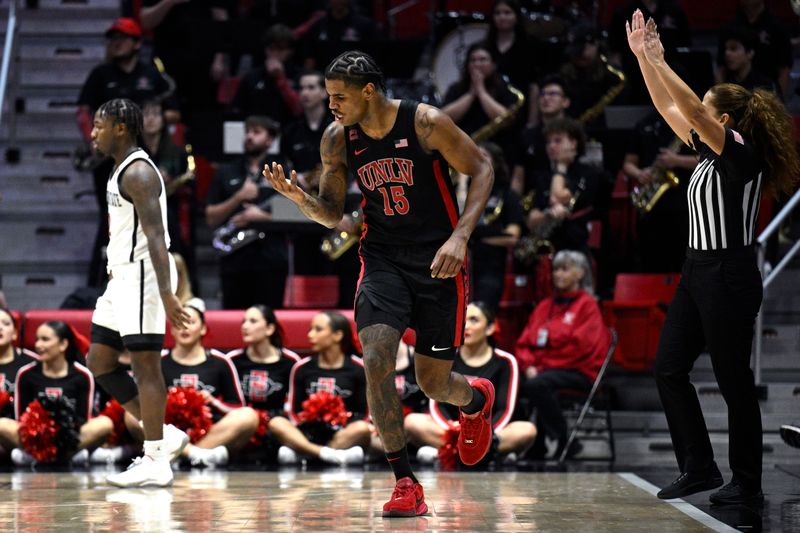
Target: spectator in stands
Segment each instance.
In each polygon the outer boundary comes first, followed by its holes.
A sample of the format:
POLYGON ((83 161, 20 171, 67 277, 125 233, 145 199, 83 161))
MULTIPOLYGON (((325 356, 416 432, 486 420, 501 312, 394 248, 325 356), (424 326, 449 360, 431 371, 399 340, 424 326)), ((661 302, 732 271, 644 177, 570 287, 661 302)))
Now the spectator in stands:
POLYGON ((338 312, 324 312, 314 316, 308 336, 315 354, 296 363, 291 373, 288 403, 291 422, 280 417, 270 420, 270 430, 278 441, 283 444, 278 453, 278 461, 283 464, 296 463, 299 459, 298 453, 306 456, 317 457, 326 462, 345 464, 359 463, 363 461, 364 449, 370 445, 371 427, 367 421, 366 376, 362 361, 356 354, 353 332, 349 320, 338 312), (310 429, 321 422, 303 423, 302 414, 306 408, 303 403, 315 394, 324 391, 343 400, 345 410, 351 414, 345 425, 325 428, 320 431, 310 429))
POLYGON ((323 73, 316 71, 310 71, 301 75, 299 79, 299 101, 302 108, 302 116, 286 126, 281 139, 282 152, 287 161, 297 173, 299 183, 306 191, 314 191, 318 189, 319 171, 321 160, 319 150, 322 134, 327 126, 333 121, 333 117, 327 108, 327 93, 325 87, 323 73))
POLYGON ((623 170, 628 177, 633 179, 642 193, 641 198, 646 201, 653 196, 660 185, 668 183, 668 173, 672 173, 678 181, 677 185, 667 189, 649 212, 639 211, 636 228, 637 250, 640 262, 640 269, 644 272, 680 272, 688 242, 688 218, 687 193, 691 174, 697 164, 697 157, 681 140, 676 137, 666 122, 657 112, 653 111, 636 125, 624 157, 623 170))
POLYGON ((691 46, 691 33, 686 14, 678 1, 674 0, 632 0, 624 5, 617 7, 613 15, 611 23, 608 29, 608 43, 611 50, 610 61, 615 65, 622 66, 626 76, 627 88, 627 101, 631 104, 650 104, 650 99, 636 61, 629 54, 625 34, 619 30, 638 8, 644 15, 646 19, 653 18, 660 30, 668 56, 674 54, 678 48, 691 46))
MULTIPOLYGON (((163 106, 160 100, 147 100, 142 104, 143 122, 142 138, 145 149, 158 167, 166 186, 167 200, 167 227, 170 237, 170 251, 181 256, 190 275, 195 272, 194 249, 194 223, 196 207, 194 189, 194 174, 188 171, 188 155, 184 149, 176 145, 170 136, 163 106)), ((197 286, 193 279, 191 284, 197 286)))
POLYGON ((3 436, 14 432, 12 428, 16 427, 13 398, 17 373, 20 368, 36 361, 37 357, 34 353, 18 348, 14 345, 18 337, 18 330, 16 322, 10 311, 0 306, 0 396, 10 395, 5 405, 0 408, 0 455, 7 455, 14 446, 14 441, 3 440, 3 436))
POLYGON ((369 48, 370 44, 380 39, 380 33, 375 21, 358 13, 353 6, 352 0, 328 0, 328 7, 324 15, 314 22, 305 33, 302 44, 302 54, 306 68, 319 70, 329 64, 331 60, 346 50, 354 48, 369 48))
MULTIPOLYGON (((40 359, 24 366, 17 372, 14 396, 15 422, 3 424, 0 442, 15 446, 11 453, 12 461, 18 465, 31 464, 35 459, 20 447, 18 424, 21 416, 33 401, 43 397, 64 397, 74 408, 74 414, 79 430, 78 450, 72 458, 73 462, 86 462, 90 456, 87 450, 100 445, 113 432, 113 421, 104 415, 93 417, 95 386, 91 372, 80 361, 84 361, 84 347, 79 348, 79 343, 72 328, 62 321, 48 321, 37 327, 35 349, 40 359)), ((80 340, 88 350, 88 338, 80 340)))
POLYGON ((486 41, 497 60, 497 71, 507 78, 510 84, 522 91, 528 99, 528 112, 519 114, 516 121, 523 123, 536 123, 538 91, 536 80, 540 78, 540 70, 549 71, 547 64, 549 57, 538 47, 535 39, 529 38, 523 24, 523 16, 519 0, 495 0, 489 17, 489 28, 486 41), (531 57, 536 57, 537 61, 531 61, 531 57))
POLYGON ((736 25, 728 25, 721 31, 719 39, 718 67, 715 73, 716 83, 734 83, 742 86, 751 91, 757 88, 763 88, 777 93, 777 84, 765 74, 755 68, 754 62, 758 37, 753 34, 748 28, 736 25))
POLYGON ((242 78, 231 105, 233 111, 240 116, 261 115, 270 117, 285 125, 301 114, 303 110, 298 94, 294 87, 295 67, 288 61, 293 53, 295 44, 292 30, 283 24, 276 24, 267 29, 263 38, 265 58, 263 64, 256 66, 242 78))
POLYGON ((153 54, 162 60, 167 73, 175 80, 181 109, 186 116, 187 125, 193 129, 196 112, 217 108, 217 83, 228 73, 227 57, 225 53, 227 45, 228 3, 224 0, 193 1, 179 0, 144 0, 139 14, 143 30, 153 33, 153 54))
POLYGON ((186 329, 174 330, 175 348, 163 351, 162 369, 167 387, 191 387, 201 392, 212 413, 214 423, 205 435, 193 445, 188 445, 182 453, 193 465, 217 466, 227 464, 230 453, 234 454, 245 446, 257 429, 259 418, 255 410, 245 404, 238 373, 232 362, 221 353, 203 346, 202 338, 207 332, 204 302, 196 298, 183 305, 190 316, 186 329))
POLYGON ((624 75, 612 72, 602 54, 603 41, 599 31, 585 24, 580 24, 570 29, 568 36, 568 45, 566 49, 567 62, 560 68, 560 74, 569 86, 571 99, 570 114, 576 118, 587 128, 596 129, 605 127, 604 110, 606 106, 614 103, 625 86, 624 75))
POLYGON ((270 232, 264 228, 263 223, 271 220, 270 203, 275 192, 261 173, 267 161, 268 151, 279 133, 278 124, 268 117, 250 115, 245 122, 244 156, 220 167, 214 177, 207 194, 206 219, 209 226, 217 229, 215 239, 219 243, 234 244, 233 237, 246 231, 251 239, 243 241, 220 257, 220 271, 223 308, 228 309, 244 309, 260 302, 274 308, 282 308, 284 291, 288 269, 288 255, 286 239, 282 233, 270 232))
MULTIPOLYGON (((556 439, 557 445, 554 457, 559 457, 567 441, 567 425, 556 395, 558 389, 567 389, 589 391, 603 363, 610 344, 610 335, 603 322, 600 310, 592 294, 591 267, 585 255, 577 251, 563 250, 555 255, 552 265, 555 294, 543 300, 536 306, 516 344, 515 354, 520 365, 524 381, 520 396, 527 405, 525 411, 533 414, 542 437, 537 442, 536 456, 543 457, 546 451, 543 436, 556 439)), ((568 455, 580 452, 581 444, 574 440, 568 455)))
POLYGON ((587 224, 592 217, 595 200, 601 179, 600 175, 594 168, 579 162, 578 157, 584 153, 585 139, 581 125, 573 119, 559 119, 551 122, 544 129, 548 158, 551 162, 551 170, 537 174, 535 184, 534 206, 528 214, 527 225, 531 233, 541 240, 549 241, 555 251, 568 249, 581 251, 589 258, 588 238, 589 234, 587 224))
MULTIPOLYGON (((77 123, 86 146, 91 146, 91 132, 94 113, 105 102, 115 98, 127 98, 140 105, 149 100, 164 99, 165 119, 169 122, 177 122, 180 118, 171 83, 159 73, 155 66, 140 59, 142 32, 138 23, 132 18, 119 18, 106 30, 106 60, 92 70, 83 85, 78 98, 77 123)), ((99 223, 88 272, 88 286, 101 288, 105 283, 104 259, 101 251, 108 243, 108 222, 106 196, 106 183, 114 165, 111 157, 97 158, 93 155, 89 165, 93 172, 94 190, 99 211, 99 223)))
MULTIPOLYGON (((789 33, 781 22, 767 9, 764 0, 739 0, 739 10, 731 25, 748 30, 756 39, 754 49, 753 68, 767 76, 778 88, 777 94, 786 100, 790 89, 790 73, 793 62, 792 48, 789 33)), ((721 42, 717 56, 717 63, 724 63, 725 51, 721 42)), ((622 27, 622 21, 615 27, 622 27)))
POLYGON ((556 119, 566 118, 571 102, 566 81, 559 76, 550 75, 540 81, 537 105, 537 122, 527 125, 519 137, 519 145, 516 150, 513 163, 511 186, 521 197, 535 189, 534 178, 537 172, 549 170, 551 165, 546 152, 546 141, 543 130, 548 123, 556 119))
POLYGON ((508 116, 509 120, 504 129, 492 137, 492 141, 500 145, 505 150, 510 150, 513 133, 509 127, 513 122, 509 109, 517 100, 498 71, 496 61, 492 51, 487 43, 476 43, 469 47, 460 80, 451 85, 446 93, 442 110, 463 130, 468 134, 473 135, 481 128, 501 116, 508 116))
MULTIPOLYGON (((491 380, 497 392, 492 413, 494 433, 493 451, 501 456, 524 453, 533 443, 537 433, 536 427, 529 421, 511 421, 516 405, 520 379, 517 361, 512 355, 495 347, 492 336, 496 328, 494 312, 481 302, 473 302, 467 308, 463 343, 454 362, 453 369, 472 379, 482 377, 491 380)), ((420 446, 416 458, 422 462, 432 462, 436 460, 438 450, 443 444, 443 437, 448 426, 458 420, 458 410, 451 405, 430 400, 430 413, 412 413, 405 418, 405 428, 411 442, 420 446)))
MULTIPOLYGON (((327 95, 322 72, 310 71, 301 75, 299 80, 300 90, 300 101, 303 111, 302 116, 286 126, 281 139, 282 153, 293 170, 297 172, 298 182, 300 186, 311 194, 317 194, 321 169, 320 144, 324 130, 333 120, 333 116, 327 108, 327 95)), ((297 235, 294 241, 295 272, 300 275, 320 275, 330 273, 331 265, 320 252, 320 235, 315 233, 297 235)))
POLYGON ((483 302, 492 312, 496 312, 504 289, 504 285, 508 250, 516 245, 525 222, 519 195, 510 187, 509 172, 502 150, 495 143, 483 142, 478 145, 483 155, 492 162, 495 176, 491 194, 484 209, 484 213, 473 233, 471 241, 472 293, 476 299, 483 302))

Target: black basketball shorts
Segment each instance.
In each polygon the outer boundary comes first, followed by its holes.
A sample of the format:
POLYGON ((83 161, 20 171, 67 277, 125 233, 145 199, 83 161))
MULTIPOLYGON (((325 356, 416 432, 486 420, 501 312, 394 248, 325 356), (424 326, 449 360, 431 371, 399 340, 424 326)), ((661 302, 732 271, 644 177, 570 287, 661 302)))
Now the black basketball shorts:
POLYGON ((403 333, 409 327, 416 331, 415 353, 446 360, 453 360, 458 346, 462 345, 468 292, 466 264, 455 278, 441 279, 431 277, 430 265, 440 245, 428 246, 371 248, 369 252, 362 249, 362 271, 356 295, 355 316, 358 331, 375 324, 387 325, 403 333))

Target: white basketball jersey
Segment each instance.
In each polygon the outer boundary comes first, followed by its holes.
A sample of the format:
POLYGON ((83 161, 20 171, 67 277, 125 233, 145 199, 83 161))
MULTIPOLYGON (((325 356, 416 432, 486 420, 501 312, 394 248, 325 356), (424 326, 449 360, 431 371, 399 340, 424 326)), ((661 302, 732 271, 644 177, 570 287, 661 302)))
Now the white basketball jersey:
POLYGON ((146 237, 133 204, 122 196, 119 187, 119 179, 130 164, 136 160, 144 160, 152 166, 158 176, 161 183, 161 191, 159 195, 159 200, 164 231, 165 245, 169 248, 170 240, 167 228, 167 216, 166 197, 164 181, 159 170, 145 151, 140 149, 128 155, 125 159, 114 171, 107 184, 107 199, 109 218, 109 244, 107 248, 108 267, 134 262, 144 259, 149 259, 149 254, 146 237))

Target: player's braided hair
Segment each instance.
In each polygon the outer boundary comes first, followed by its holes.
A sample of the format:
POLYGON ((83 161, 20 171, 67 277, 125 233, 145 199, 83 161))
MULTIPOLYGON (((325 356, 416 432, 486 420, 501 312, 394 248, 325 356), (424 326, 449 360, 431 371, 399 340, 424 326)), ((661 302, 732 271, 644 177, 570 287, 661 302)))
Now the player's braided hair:
POLYGON ((361 51, 354 50, 342 53, 331 62, 326 69, 325 74, 325 79, 336 80, 341 80, 348 84, 363 87, 368 83, 373 83, 379 91, 386 93, 384 76, 374 59, 369 55, 361 51))
POLYGON ((100 117, 111 119, 114 124, 125 124, 131 137, 135 142, 139 142, 143 131, 143 114, 141 108, 129 99, 112 99, 101 105, 98 111, 100 117))

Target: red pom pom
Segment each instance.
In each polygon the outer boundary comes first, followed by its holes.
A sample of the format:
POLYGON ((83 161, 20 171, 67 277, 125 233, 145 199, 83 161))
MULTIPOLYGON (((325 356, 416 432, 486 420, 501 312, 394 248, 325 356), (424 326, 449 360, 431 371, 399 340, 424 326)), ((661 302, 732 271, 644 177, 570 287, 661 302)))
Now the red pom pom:
POLYGON ((268 426, 270 418, 268 412, 261 410, 256 410, 259 418, 259 423, 255 432, 249 441, 248 444, 256 447, 260 446, 268 432, 268 426))
POLYGON ((454 470, 460 461, 457 448, 458 439, 460 435, 460 424, 451 422, 442 437, 442 445, 438 451, 438 457, 442 470, 449 471, 454 470))
POLYGON ((303 410, 298 416, 300 422, 323 422, 333 427, 344 427, 349 419, 352 417, 352 412, 346 411, 344 401, 340 396, 336 396, 326 391, 320 391, 309 396, 302 404, 303 410))
POLYGON ((165 419, 165 423, 174 425, 188 434, 192 443, 196 443, 206 435, 213 423, 211 412, 200 392, 191 387, 171 387, 167 396, 165 419))
POLYGON ((108 437, 107 442, 110 446, 118 446, 132 439, 131 438, 125 423, 125 410, 115 399, 111 399, 106 404, 100 415, 109 417, 113 424, 113 433, 108 437))
POLYGON ((27 407, 24 413, 20 416, 19 425, 19 434, 22 447, 28 453, 38 462, 54 462, 57 458, 58 450, 54 443, 59 429, 52 416, 41 404, 38 400, 34 400, 27 407))
POLYGON ((4 391, 0 391, 0 412, 4 409, 6 405, 12 401, 12 397, 11 396, 8 392, 4 391))

